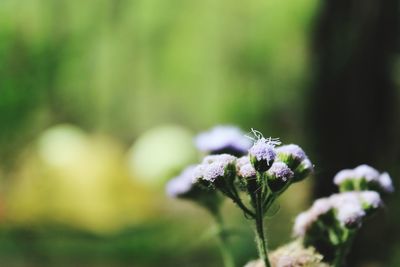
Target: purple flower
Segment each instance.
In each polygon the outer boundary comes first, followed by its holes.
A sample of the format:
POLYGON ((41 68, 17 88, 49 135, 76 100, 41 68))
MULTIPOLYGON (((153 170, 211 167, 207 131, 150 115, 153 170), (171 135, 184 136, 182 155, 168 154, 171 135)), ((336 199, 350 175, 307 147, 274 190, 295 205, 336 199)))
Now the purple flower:
POLYGON ((354 182, 355 185, 358 180, 364 179, 369 185, 374 185, 379 187, 383 192, 390 193, 394 192, 394 187, 390 176, 387 172, 381 173, 374 168, 368 165, 364 164, 352 169, 348 169, 342 170, 335 175, 334 179, 334 183, 339 186, 346 181, 350 181, 349 185, 354 182))
POLYGON ((234 165, 237 157, 227 154, 221 154, 219 155, 214 155, 206 156, 203 160, 201 164, 196 167, 195 172, 195 181, 199 178, 212 182, 216 179, 225 175, 226 168, 230 165, 234 165))
POLYGON ((376 209, 382 206, 382 201, 380 196, 377 192, 373 191, 363 191, 361 192, 360 193, 360 197, 363 204, 374 209, 376 209))
POLYGON ((343 205, 339 207, 337 207, 337 218, 340 223, 345 226, 350 227, 359 227, 362 221, 362 219, 366 214, 362 207, 359 203, 348 203, 347 205, 343 205))
POLYGON ((195 142, 196 146, 200 151, 204 152, 229 151, 237 152, 240 154, 246 153, 251 146, 251 141, 245 137, 243 132, 239 128, 232 126, 216 126, 209 131, 201 133, 195 138, 195 142))
POLYGON ((392 193, 394 192, 394 188, 391 177, 390 176, 386 171, 379 176, 378 183, 384 192, 388 193, 392 193))
POLYGON ((182 196, 189 192, 192 188, 194 186, 192 180, 193 182, 193 176, 195 168, 195 166, 189 166, 181 172, 181 174, 174 178, 169 181, 166 186, 166 192, 169 197, 173 197, 174 198, 182 196))
POLYGON ((275 162, 268 171, 268 175, 270 176, 278 179, 285 182, 292 178, 294 175, 293 171, 284 163, 282 162, 275 162))
POLYGON ((245 178, 250 178, 256 176, 256 171, 250 161, 249 157, 247 156, 243 156, 236 161, 236 168, 238 176, 245 178))
POLYGON ((293 235, 297 237, 301 237, 305 236, 306 233, 309 228, 315 220, 315 218, 310 212, 306 211, 301 213, 296 217, 293 229, 293 235))
POLYGON ((250 156, 253 157, 258 161, 265 161, 269 164, 271 162, 275 160, 276 154, 274 147, 274 145, 270 143, 267 139, 263 138, 258 140, 257 140, 255 144, 250 148, 249 153, 250 156))
POLYGON ((378 181, 379 179, 380 174, 379 173, 376 169, 368 165, 364 164, 355 168, 354 170, 357 178, 362 178, 367 179, 365 180, 369 182, 374 181, 378 181))
POLYGON ((345 169, 340 171, 335 175, 334 179, 334 183, 337 185, 341 185, 340 184, 347 180, 356 178, 356 173, 351 169, 345 169))
POLYGON ((301 162, 307 158, 306 154, 305 153, 302 148, 297 145, 293 144, 291 144, 282 146, 276 148, 276 152, 281 155, 285 157, 290 157, 299 162, 301 162))

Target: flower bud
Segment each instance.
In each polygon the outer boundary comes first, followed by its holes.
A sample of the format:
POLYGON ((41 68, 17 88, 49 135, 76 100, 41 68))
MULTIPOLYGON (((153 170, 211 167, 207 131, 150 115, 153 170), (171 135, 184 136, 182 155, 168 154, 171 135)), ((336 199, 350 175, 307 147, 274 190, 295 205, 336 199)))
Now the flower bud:
POLYGON ((289 182, 289 180, 295 175, 292 171, 285 163, 281 162, 275 162, 267 172, 267 181, 268 185, 272 192, 278 192, 282 190, 289 182))
POLYGON ((193 175, 195 168, 195 166, 190 166, 185 169, 184 169, 180 175, 172 179, 167 183, 166 188, 166 192, 169 197, 176 198, 184 198, 190 195, 190 192, 194 189, 194 185, 192 181, 193 179, 193 175))
POLYGON ((281 161, 287 164, 289 168, 293 170, 297 168, 301 163, 301 162, 307 158, 306 154, 305 153, 302 148, 297 145, 293 144, 288 144, 290 145, 286 145, 279 147, 277 147, 276 150, 278 156, 281 161))
POLYGON ((378 181, 380 175, 378 171, 374 168, 368 165, 364 164, 355 168, 354 171, 356 175, 356 177, 360 179, 363 178, 368 182, 377 181, 378 181))
POLYGON ((314 172, 314 166, 311 161, 307 158, 301 162, 301 164, 295 169, 294 173, 293 182, 299 182, 303 180, 309 176, 314 172))
POLYGON ((212 183, 216 181, 218 178, 222 178, 226 176, 232 177, 234 173, 234 164, 236 159, 234 156, 227 154, 221 154, 219 155, 211 155, 204 158, 202 163, 203 167, 203 175, 202 179, 209 181, 212 183))
POLYGON ((247 156, 242 156, 244 157, 239 158, 236 163, 236 168, 238 176, 242 178, 246 178, 247 179, 256 177, 256 171, 250 161, 249 157, 247 156))
POLYGON ((378 183, 380 187, 383 191, 383 192, 388 193, 392 193, 394 192, 394 188, 391 177, 390 176, 387 172, 383 172, 379 177, 378 183))
POLYGON ((306 211, 301 213, 296 217, 295 222, 293 228, 293 235, 297 237, 304 237, 308 229, 314 221, 315 221, 313 216, 311 215, 309 211, 306 211))
POLYGON ((360 192, 360 199, 362 203, 362 206, 364 210, 367 214, 371 214, 383 205, 380 195, 377 192, 373 191, 362 191, 364 192, 360 192))
POLYGON ((389 174, 385 172, 381 174, 374 168, 364 164, 359 166, 354 169, 347 169, 340 171, 335 175, 334 179, 334 183, 339 186, 341 192, 352 191, 377 190, 381 192, 390 193, 394 191, 393 183, 389 174))
POLYGON ((334 183, 339 186, 346 181, 351 180, 356 178, 356 174, 355 174, 354 170, 350 169, 344 169, 340 171, 334 176, 334 183))
POLYGON ((249 149, 249 154, 250 160, 252 164, 257 171, 262 173, 268 170, 271 166, 275 159, 276 155, 275 149, 274 148, 274 144, 268 140, 264 138, 260 138, 262 139, 257 140, 253 146, 249 149))
POLYGON ((362 222, 363 217, 367 214, 365 212, 362 208, 361 205, 354 203, 348 203, 348 204, 341 206, 337 209, 337 218, 340 223, 344 226, 351 229, 360 227, 362 222))

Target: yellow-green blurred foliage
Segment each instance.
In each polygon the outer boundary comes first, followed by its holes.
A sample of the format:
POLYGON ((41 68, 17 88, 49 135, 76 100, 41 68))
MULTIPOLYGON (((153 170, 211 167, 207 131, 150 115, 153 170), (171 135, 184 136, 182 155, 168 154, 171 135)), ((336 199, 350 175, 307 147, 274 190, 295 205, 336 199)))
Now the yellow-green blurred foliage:
POLYGON ((125 163, 123 149, 117 141, 103 136, 92 136, 87 134, 75 127, 65 125, 56 127, 48 130, 42 134, 37 142, 25 152, 19 164, 21 168, 11 175, 9 184, 10 190, 6 193, 7 200, 6 217, 10 222, 21 224, 42 222, 69 223, 90 230, 101 231, 114 230, 123 226, 143 221, 143 218, 160 211, 152 197, 153 192, 147 187, 142 186, 129 177, 125 163))

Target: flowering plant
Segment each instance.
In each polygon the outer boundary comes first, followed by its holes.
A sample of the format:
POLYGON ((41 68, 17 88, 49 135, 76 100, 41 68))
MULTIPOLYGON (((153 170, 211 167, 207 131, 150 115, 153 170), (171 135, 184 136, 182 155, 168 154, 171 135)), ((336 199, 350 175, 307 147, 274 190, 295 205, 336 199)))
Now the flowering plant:
POLYGON ((353 239, 364 222, 380 208, 384 205, 378 192, 383 194, 393 192, 394 188, 390 176, 386 173, 380 173, 375 169, 367 165, 361 165, 352 170, 348 169, 338 172, 334 178, 334 183, 339 187, 340 193, 334 194, 329 197, 322 198, 315 200, 310 209, 298 215, 295 222, 294 229, 294 235, 301 238, 305 246, 313 246, 324 256, 324 260, 332 263, 334 267, 343 266, 347 255, 352 244, 353 239))
MULTIPOLYGON (((278 146, 282 143, 278 139, 266 138, 258 131, 252 130, 254 137, 247 138, 239 129, 233 127, 221 126, 213 129, 207 133, 200 134, 195 141, 200 150, 209 154, 205 156, 201 163, 195 166, 191 166, 184 170, 181 175, 170 181, 167 186, 167 191, 170 196, 191 199, 208 209, 220 223, 219 208, 222 196, 229 198, 241 209, 246 217, 254 222, 257 245, 260 257, 267 266, 271 266, 268 256, 264 225, 264 219, 265 215, 282 193, 292 184, 302 180, 312 173, 313 166, 302 149, 296 145, 278 146)), ((233 262, 224 249, 223 252, 226 266, 232 266, 233 262)))
POLYGON ((291 259, 289 255, 283 256, 285 251, 284 247, 274 254, 272 265, 268 253, 267 241, 265 233, 264 217, 290 185, 302 181, 313 173, 314 167, 302 148, 294 144, 282 145, 278 139, 266 138, 259 132, 253 129, 251 137, 245 135, 237 128, 230 126, 218 126, 208 132, 200 134, 196 139, 196 144, 199 150, 207 154, 199 164, 190 166, 167 184, 167 192, 169 196, 192 200, 204 207, 212 214, 219 228, 220 245, 225 267, 234 267, 234 260, 227 247, 226 235, 223 230, 222 219, 219 209, 224 197, 232 200, 248 219, 253 221, 256 241, 260 259, 256 264, 267 267, 274 266, 326 266, 331 263, 334 267, 342 266, 355 234, 365 219, 371 215, 383 205, 378 192, 390 192, 394 190, 390 176, 386 173, 380 173, 370 166, 362 165, 352 170, 344 170, 335 175, 334 182, 339 186, 340 192, 329 197, 316 200, 310 209, 300 214, 296 219, 294 227, 294 235, 299 239, 292 245, 287 245, 292 252, 295 247, 298 252, 290 255, 301 255, 306 258, 310 255, 310 251, 315 251, 316 256, 312 258, 313 262, 326 262, 319 265, 303 265, 276 263, 277 258, 291 259))

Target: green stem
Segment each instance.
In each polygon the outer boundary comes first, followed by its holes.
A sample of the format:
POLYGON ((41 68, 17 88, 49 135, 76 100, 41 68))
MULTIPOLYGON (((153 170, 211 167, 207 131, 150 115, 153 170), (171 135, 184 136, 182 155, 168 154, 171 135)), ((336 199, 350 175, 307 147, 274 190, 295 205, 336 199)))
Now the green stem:
POLYGON ((234 260, 234 259, 228 247, 228 240, 226 232, 223 225, 223 220, 221 215, 219 211, 215 211, 217 212, 213 212, 213 217, 214 217, 218 235, 220 252, 223 260, 224 267, 235 267, 234 260))
POLYGON ((269 194, 271 195, 267 196, 263 204, 263 209, 266 213, 267 212, 274 202, 274 201, 276 198, 273 194, 269 194))
POLYGON ((256 214, 255 218, 256 226, 256 240, 257 242, 259 255, 262 260, 265 264, 265 267, 271 267, 268 256, 267 244, 264 231, 264 225, 263 221, 264 215, 263 198, 262 200, 263 192, 258 191, 256 194, 256 214))
POLYGON ((335 258, 333 263, 333 267, 342 267, 343 265, 344 260, 345 258, 345 254, 346 254, 342 245, 341 248, 340 246, 336 252, 335 258))
POLYGON ((342 242, 339 246, 335 254, 335 258, 333 263, 333 267, 342 267, 344 266, 346 257, 348 253, 353 242, 354 237, 355 235, 355 231, 347 230, 350 232, 345 233, 345 237, 342 241, 342 242))

